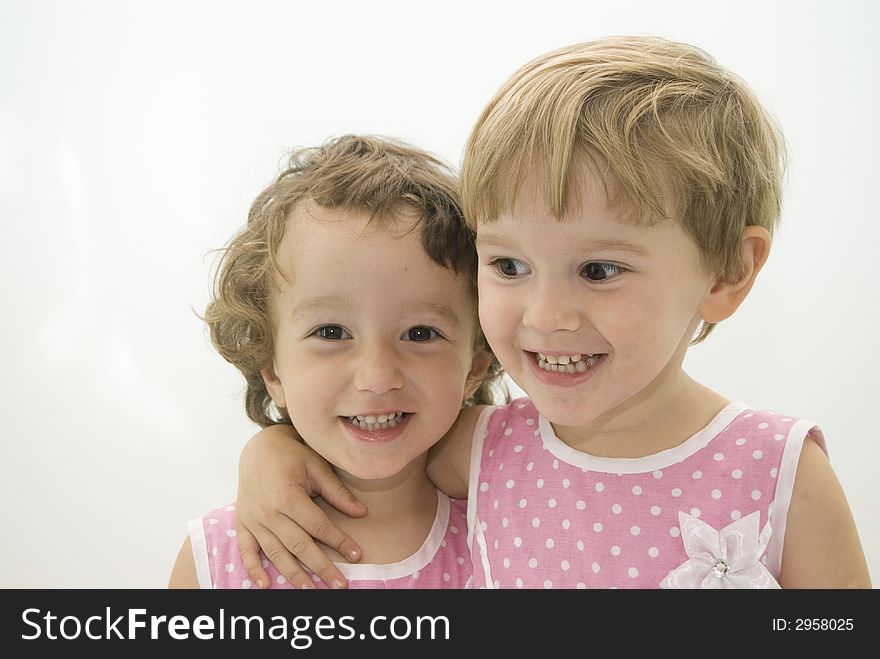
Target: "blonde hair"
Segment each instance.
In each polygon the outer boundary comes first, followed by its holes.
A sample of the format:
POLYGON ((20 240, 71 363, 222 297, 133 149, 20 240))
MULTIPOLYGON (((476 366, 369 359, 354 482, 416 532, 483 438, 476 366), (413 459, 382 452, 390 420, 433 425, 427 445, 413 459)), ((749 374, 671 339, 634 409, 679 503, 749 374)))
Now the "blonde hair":
MULTIPOLYGON (((469 279, 476 304, 476 256, 472 234, 463 222, 455 176, 440 160, 407 144, 373 136, 344 135, 316 147, 293 151, 283 172, 252 202, 246 225, 224 248, 214 277, 213 296, 204 313, 213 345, 224 358, 238 368, 246 379, 245 409, 250 419, 262 426, 291 422, 285 410, 279 409, 276 415, 260 371, 270 363, 274 353, 273 325, 269 300, 275 276, 284 275, 276 256, 289 216, 302 204, 314 204, 325 209, 368 211, 371 223, 391 223, 400 213, 415 217, 424 250, 435 263, 469 279)), ((501 376, 501 368, 495 360, 474 394, 465 403, 494 403, 492 389, 501 376)), ((475 321, 477 328, 476 347, 490 351, 475 321)))
MULTIPOLYGON (((577 198, 577 174, 582 162, 590 162, 601 175, 605 169, 615 178, 632 220, 651 224, 675 216, 699 248, 704 266, 731 282, 740 277, 740 240, 745 226, 760 225, 772 234, 780 218, 785 156, 784 140, 775 123, 742 80, 719 66, 708 54, 693 46, 653 37, 613 37, 566 47, 538 57, 517 71, 491 100, 476 123, 466 147, 462 167, 462 199, 468 226, 492 222, 512 205, 525 176, 536 167, 544 167, 548 203, 554 216, 561 220, 577 198)), ((714 326, 705 322, 693 342, 704 340, 714 326)))

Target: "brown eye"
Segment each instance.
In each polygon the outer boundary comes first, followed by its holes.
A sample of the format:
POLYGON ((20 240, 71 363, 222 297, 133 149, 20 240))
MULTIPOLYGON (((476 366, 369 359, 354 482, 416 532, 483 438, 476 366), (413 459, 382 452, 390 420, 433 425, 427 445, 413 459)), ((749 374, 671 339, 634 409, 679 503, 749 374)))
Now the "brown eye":
POLYGON ((341 340, 346 338, 350 338, 350 336, 346 330, 342 327, 337 325, 326 325, 319 328, 313 333, 320 338, 328 340, 341 340))
POLYGON ((586 264, 582 270, 582 276, 586 279, 593 282, 598 282, 608 280, 619 276, 624 270, 622 267, 612 263, 602 262, 592 262, 586 264))
POLYGON ((408 329, 404 336, 404 340, 419 342, 425 342, 429 341, 439 334, 434 329, 423 326, 418 326, 408 329))

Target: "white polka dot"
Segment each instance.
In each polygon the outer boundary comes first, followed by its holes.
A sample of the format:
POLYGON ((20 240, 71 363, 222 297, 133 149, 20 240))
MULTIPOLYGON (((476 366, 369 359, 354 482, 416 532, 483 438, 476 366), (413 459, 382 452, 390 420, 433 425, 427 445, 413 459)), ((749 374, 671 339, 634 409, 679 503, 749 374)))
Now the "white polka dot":
POLYGON ((498 470, 499 472, 503 471, 504 467, 504 463, 503 461, 499 463, 498 470))
POLYGON ((663 477, 663 472, 660 470, 656 470, 653 472, 653 476, 655 479, 659 479, 663 477))
POLYGON ((724 457, 723 453, 719 452, 718 452, 713 455, 713 459, 716 461, 721 461, 725 458, 724 457))
POLYGON ((263 568, 267 568, 269 564, 269 561, 266 559, 262 559, 261 562, 261 564, 263 568))
POLYGON ((578 500, 576 503, 576 508, 579 510, 583 510, 587 507, 586 506, 585 502, 582 500, 578 500))
POLYGON ((551 589, 553 588, 552 581, 550 580, 545 580, 543 585, 545 589, 551 589))
POLYGON ((560 566, 563 571, 567 571, 570 569, 570 565, 569 561, 565 560, 563 560, 560 565, 560 566))
POLYGON ((562 484, 564 489, 568 489, 570 485, 570 483, 569 479, 563 479, 562 484))
POLYGON ((536 487, 539 489, 543 488, 544 484, 544 479, 538 479, 538 480, 536 483, 536 487))
POLYGON ((527 500, 524 498, 523 497, 518 503, 519 508, 523 509, 524 508, 527 506, 527 500))
POLYGON ((523 581, 521 578, 517 578, 515 581, 516 587, 518 588, 522 588, 523 586, 523 581))
POLYGON ((502 562, 504 567, 507 568, 511 567, 510 566, 510 562, 509 558, 504 558, 502 562))
POLYGON ((741 437, 736 440, 736 445, 741 446, 745 444, 746 443, 746 439, 745 437, 741 437))
POLYGON ((660 507, 655 505, 651 507, 650 511, 653 516, 657 516, 661 514, 661 509, 660 507))
POLYGON ((763 456, 763 452, 760 450, 755 450, 752 455, 754 459, 761 459, 763 456))
POLYGON ((459 533, 459 529, 455 525, 451 525, 450 524, 449 529, 452 534, 457 534, 459 533))
POLYGON ((225 566, 225 570, 230 573, 234 571, 235 567, 233 563, 227 563, 225 566))
POLYGON ((699 470, 693 472, 692 477, 694 480, 698 480, 702 478, 703 473, 699 470))
POLYGON ((640 486, 636 485, 637 486, 633 486, 632 491, 633 495, 634 495, 638 496, 642 494, 642 489, 640 486))
POLYGON ((631 535, 636 536, 640 535, 640 527, 636 525, 632 525, 630 531, 631 535))
POLYGON ((593 562, 591 568, 592 566, 592 571, 595 573, 599 573, 600 569, 600 565, 596 562, 593 562))
POLYGON ((510 479, 506 481, 506 485, 507 489, 511 489, 514 487, 515 483, 516 482, 512 479, 510 479))
POLYGON ((562 527, 567 530, 568 529, 570 528, 570 521, 567 519, 563 519, 562 522, 562 527))
POLYGON ((220 522, 219 521, 219 520, 215 518, 210 518, 209 520, 209 524, 214 525, 220 522))
POLYGON ((526 425, 531 426, 535 424, 535 420, 534 418, 530 418, 526 420, 526 425))
POLYGON ((622 510, 622 506, 619 504, 616 504, 612 505, 611 509, 614 514, 620 514, 622 510))
POLYGON ((510 436, 512 434, 513 430, 512 428, 506 428, 504 432, 505 437, 506 436, 510 436))
POLYGON ((497 511, 500 505, 499 501, 496 499, 494 499, 493 502, 493 509, 497 511))
POLYGON ((534 467, 534 463, 533 462, 529 462, 526 466, 526 470, 530 472, 532 471, 534 467))
POLYGON ((524 403, 518 403, 516 406, 518 410, 524 409, 525 405, 524 403))
POLYGON ((552 509, 556 507, 557 503, 556 499, 552 498, 551 497, 548 501, 548 507, 552 509))
POLYGON ((237 534, 235 530, 233 529, 228 529, 226 532, 227 536, 230 537, 235 537, 237 534))
POLYGON ((499 547, 499 541, 500 540, 496 539, 493 544, 493 547, 496 551, 499 547))
POLYGON ((782 418, 781 421, 786 422, 786 423, 791 422, 792 419, 790 418, 782 418))
POLYGON ((283 575, 280 575, 276 578, 276 582, 280 585, 286 583, 287 580, 286 579, 283 575))
POLYGON ((529 567, 531 568, 535 568, 538 564, 537 559, 533 558, 530 558, 528 562, 529 567))
MULTIPOLYGON (((460 566, 465 564, 465 559, 462 557, 460 556, 456 558, 456 561, 460 566)), ((504 560, 508 562, 509 565, 509 560, 507 559, 504 560)))
POLYGON ((584 550, 584 542, 579 540, 576 544, 576 546, 580 552, 584 550))
MULTIPOLYGON (((216 557, 218 554, 218 549, 219 548, 215 547, 211 549, 212 556, 216 557)), ((268 565, 268 561, 264 561, 265 564, 262 566, 265 567, 267 563, 268 565)))
POLYGON ((678 537, 680 534, 680 529, 677 527, 672 527, 669 532, 672 537, 678 537))
POLYGON ((534 436, 538 436, 540 433, 540 429, 536 429, 533 433, 534 436))
POLYGON ((771 477, 776 478, 778 474, 778 469, 775 467, 773 467, 770 472, 771 477))
POLYGON ((481 492, 487 492, 489 488, 489 484, 486 482, 481 482, 480 484, 480 488, 479 488, 481 492))
POLYGON ((242 588, 245 589, 250 589, 252 586, 252 581, 246 579, 242 581, 242 588))
POLYGON ((598 481, 595 485, 595 489, 598 493, 603 491, 605 487, 603 483, 598 481))
POLYGON ((767 422, 763 422, 758 425, 759 430, 760 429, 765 429, 767 428, 769 424, 767 422))
POLYGON ((487 529, 488 523, 485 521, 481 521, 480 526, 481 530, 485 531, 487 529))
POLYGON ((631 578, 635 578, 637 577, 639 573, 637 568, 635 567, 630 567, 628 570, 628 574, 631 578))
POLYGON ((500 587, 500 583, 497 579, 493 581, 493 584, 495 589, 499 589, 500 587))
POLYGON ((489 457, 493 457, 494 455, 494 450, 490 450, 489 453, 489 457))
POLYGON ((711 497, 716 500, 721 498, 722 494, 720 490, 718 489, 713 489, 711 492, 711 497))
POLYGON ((517 453, 518 453, 522 452, 524 447, 521 445, 516 445, 514 448, 514 452, 517 453))
POLYGON ((648 555, 653 558, 658 556, 659 554, 659 549, 656 547, 651 546, 648 550, 648 555))
POLYGON ((523 542, 521 537, 518 536, 514 538, 513 544, 517 547, 521 547, 522 543, 523 542))
POLYGON ((753 500, 757 500, 761 498, 761 493, 759 490, 755 490, 751 492, 751 497, 753 500))
POLYGON ((775 434, 774 437, 775 440, 778 441, 785 439, 785 435, 783 434, 775 434))
POLYGON ((533 528, 537 528, 541 525, 541 521, 538 517, 534 517, 536 518, 533 518, 532 523, 533 528))
POLYGON ((593 530, 596 532, 602 532, 604 527, 602 523, 598 522, 595 522, 593 526, 593 530))
POLYGON ((449 582, 451 577, 450 577, 449 573, 443 571, 442 578, 444 582, 449 582))
POLYGON ((548 549, 552 549, 555 545, 553 538, 549 538, 545 541, 545 545, 548 549))
POLYGON ((613 556, 618 556, 621 552, 621 550, 619 546, 615 545, 613 546, 612 546, 610 551, 613 556))
POLYGON ((558 470, 559 465, 559 461, 556 459, 554 459, 552 463, 552 467, 554 470, 558 470))
POLYGON ((679 488, 674 488, 671 492, 672 496, 677 498, 681 496, 682 492, 683 491, 679 488))
POLYGON ((748 412, 748 413, 743 415, 743 418, 749 418, 753 416, 754 414, 754 412, 748 412))
POLYGON ((732 510, 734 511, 731 511, 731 517, 733 520, 737 520, 741 518, 742 515, 740 511, 736 510, 732 510))
POLYGON ((731 472, 731 476, 735 479, 740 479, 742 476, 742 471, 738 469, 736 469, 731 472))
POLYGON ((699 518, 701 515, 701 511, 699 508, 695 507, 691 509, 690 513, 692 517, 699 518))

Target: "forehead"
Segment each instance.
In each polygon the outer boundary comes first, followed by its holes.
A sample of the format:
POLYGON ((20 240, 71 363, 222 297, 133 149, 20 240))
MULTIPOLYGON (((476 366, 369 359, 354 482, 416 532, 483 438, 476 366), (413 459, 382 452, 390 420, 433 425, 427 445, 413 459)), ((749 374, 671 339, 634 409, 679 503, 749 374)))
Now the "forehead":
POLYGON ((298 297, 311 296, 372 300, 385 299, 405 304, 438 301, 462 314, 470 314, 473 301, 467 277, 435 263, 424 250, 417 221, 405 215, 372 219, 368 211, 345 211, 310 208, 290 215, 277 254, 278 264, 285 281, 278 281, 281 288, 298 297))

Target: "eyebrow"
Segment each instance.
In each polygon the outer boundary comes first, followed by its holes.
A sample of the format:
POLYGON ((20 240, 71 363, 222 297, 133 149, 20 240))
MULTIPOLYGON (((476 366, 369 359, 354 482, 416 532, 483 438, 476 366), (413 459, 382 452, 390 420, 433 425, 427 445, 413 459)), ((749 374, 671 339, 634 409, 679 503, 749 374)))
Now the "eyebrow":
MULTIPOLYGON (((621 251, 643 256, 649 256, 649 252, 645 248, 623 240, 613 239, 601 239, 603 240, 588 241, 580 246, 580 251, 587 252, 600 251, 604 250, 611 251, 621 251)), ((514 244, 503 236, 499 234, 489 232, 489 233, 478 234, 475 242, 477 246, 488 247, 496 247, 513 249, 517 248, 514 244)))
MULTIPOLYGON (((333 295, 325 295, 306 300, 296 306, 291 312, 291 316, 296 317, 324 310, 332 310, 349 311, 357 307, 353 297, 333 295)), ((427 301, 413 306, 414 313, 431 312, 454 325, 458 325, 460 321, 459 315, 455 313, 450 306, 440 303, 427 301)))

